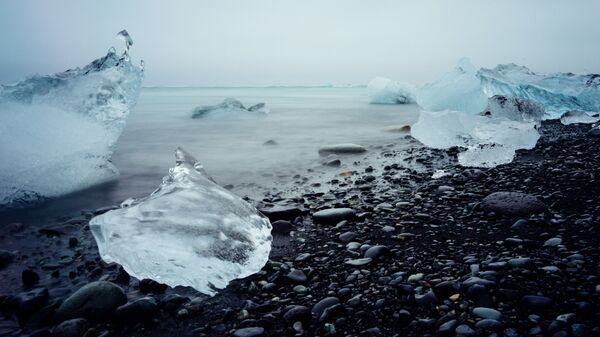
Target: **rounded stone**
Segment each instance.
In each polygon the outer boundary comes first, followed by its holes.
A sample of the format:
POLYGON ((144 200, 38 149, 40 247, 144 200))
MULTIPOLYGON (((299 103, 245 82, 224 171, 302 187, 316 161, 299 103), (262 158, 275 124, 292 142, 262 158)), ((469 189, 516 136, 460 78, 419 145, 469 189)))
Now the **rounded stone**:
POLYGON ((61 304, 56 313, 55 319, 60 322, 70 319, 77 318, 85 318, 95 321, 104 320, 111 316, 117 307, 121 306, 127 302, 127 297, 121 288, 113 283, 102 281, 96 281, 85 285, 70 296, 61 304))
POLYGON ((318 151, 319 155, 324 156, 331 154, 358 154, 366 152, 368 150, 363 146, 355 144, 335 144, 333 145, 329 145, 321 147, 318 151))
POLYGON ((547 210, 545 204, 535 197, 528 194, 517 192, 494 192, 483 199, 481 205, 484 210, 488 212, 494 212, 498 214, 513 216, 529 215, 533 214, 542 213, 547 210))
POLYGON ((331 209, 326 209, 313 213, 313 219, 316 223, 327 224, 335 224, 341 221, 346 220, 350 220, 354 219, 355 215, 355 211, 349 208, 329 208, 331 209))

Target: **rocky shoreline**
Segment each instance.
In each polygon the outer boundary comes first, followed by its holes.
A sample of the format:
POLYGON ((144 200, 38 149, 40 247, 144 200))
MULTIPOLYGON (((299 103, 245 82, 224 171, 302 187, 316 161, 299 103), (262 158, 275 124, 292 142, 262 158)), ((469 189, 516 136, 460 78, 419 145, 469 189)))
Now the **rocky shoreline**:
POLYGON ((12 336, 432 336, 600 336, 600 236, 597 228, 600 223, 600 141, 583 123, 565 126, 556 121, 545 121, 540 130, 542 136, 533 150, 520 151, 513 163, 489 169, 475 169, 443 164, 447 174, 433 180, 431 176, 441 162, 456 161, 456 149, 445 151, 418 149, 402 161, 417 163, 425 168, 418 172, 401 163, 346 173, 328 182, 329 193, 307 193, 291 198, 283 194, 270 194, 256 204, 273 222, 274 243, 270 260, 260 273, 233 283, 211 299, 189 288, 170 288, 153 281, 132 279, 119 266, 102 262, 87 224, 91 217, 108 209, 85 213, 80 217, 43 227, 14 223, 0 228, 0 336, 12 336))

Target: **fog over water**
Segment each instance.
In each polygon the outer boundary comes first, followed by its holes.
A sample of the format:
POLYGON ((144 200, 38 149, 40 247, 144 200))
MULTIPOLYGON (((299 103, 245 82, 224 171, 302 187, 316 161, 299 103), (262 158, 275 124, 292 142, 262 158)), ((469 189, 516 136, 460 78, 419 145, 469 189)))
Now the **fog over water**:
POLYGON ((10 83, 33 73, 51 73, 86 64, 103 53, 112 45, 122 48, 121 43, 113 39, 116 32, 126 27, 134 39, 133 57, 145 59, 147 66, 146 85, 198 86, 308 85, 356 83, 365 84, 374 76, 385 76, 418 84, 431 80, 450 68, 463 56, 470 57, 476 66, 491 67, 499 63, 515 62, 539 71, 600 72, 600 25, 596 17, 600 10, 600 2, 592 0, 570 1, 491 1, 469 0, 447 1, 361 1, 357 0, 307 1, 228 0, 220 1, 127 1, 26 0, 0 2, 0 83, 10 83))

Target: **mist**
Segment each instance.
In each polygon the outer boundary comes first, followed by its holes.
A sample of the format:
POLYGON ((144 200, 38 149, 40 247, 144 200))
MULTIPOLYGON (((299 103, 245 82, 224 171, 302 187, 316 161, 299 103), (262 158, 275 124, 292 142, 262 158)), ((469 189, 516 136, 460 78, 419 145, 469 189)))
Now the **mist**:
POLYGON ((492 67, 500 63, 516 62, 541 72, 569 71, 580 73, 600 72, 600 25, 597 20, 600 5, 599 1, 482 1, 478 0, 405 2, 401 1, 248 1, 236 0, 214 1, 179 1, 168 4, 162 1, 106 1, 98 2, 25 0, 0 3, 0 83, 10 83, 35 73, 46 74, 84 65, 103 54, 112 46, 122 50, 122 42, 114 39, 115 33, 126 28, 134 40, 132 58, 146 62, 146 86, 230 86, 364 84, 377 75, 418 84, 432 80, 452 67, 462 57, 469 57, 477 67, 492 67))

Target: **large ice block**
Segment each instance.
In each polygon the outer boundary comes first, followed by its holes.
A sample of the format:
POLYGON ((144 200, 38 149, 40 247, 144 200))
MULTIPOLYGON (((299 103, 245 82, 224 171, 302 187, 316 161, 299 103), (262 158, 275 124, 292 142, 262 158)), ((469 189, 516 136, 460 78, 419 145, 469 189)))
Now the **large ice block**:
POLYGON ((459 163, 464 166, 491 167, 511 162, 517 149, 530 149, 534 147, 539 137, 536 127, 536 122, 520 122, 501 117, 497 118, 455 111, 448 111, 434 112, 422 111, 417 122, 411 127, 411 135, 428 147, 444 149, 456 146, 466 149, 457 155, 459 163))
POLYGON ((137 100, 143 77, 143 69, 129 61, 125 53, 119 57, 112 48, 106 55, 81 68, 72 69, 53 75, 33 76, 15 84, 0 86, 0 164, 0 208, 27 205, 42 199, 61 195, 89 187, 116 178, 117 171, 110 161, 113 147, 125 125, 126 118, 137 100))
POLYGON ((483 111, 486 107, 488 102, 488 98, 484 93, 480 81, 477 77, 477 71, 468 59, 461 59, 454 70, 445 74, 437 81, 424 85, 417 89, 417 102, 424 110, 431 111, 453 110, 471 113, 478 113, 483 111))
POLYGON ((536 73, 526 67, 512 64, 499 65, 492 69, 481 68, 476 75, 480 79, 484 91, 488 96, 501 95, 522 98, 538 102, 543 104, 549 118, 559 118, 562 113, 573 110, 591 112, 597 112, 600 107, 600 74, 594 74, 552 73, 553 74, 536 73))
POLYGON ((173 286, 190 286, 208 295, 214 295, 217 289, 224 288, 233 279, 246 277, 259 271, 267 262, 271 247, 271 225, 268 219, 247 202, 213 182, 196 160, 181 149, 176 150, 176 166, 171 169, 157 190, 147 197, 125 203, 122 207, 93 218, 90 222, 90 228, 97 242, 102 260, 120 263, 128 273, 140 279, 148 278, 173 286))

